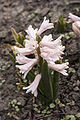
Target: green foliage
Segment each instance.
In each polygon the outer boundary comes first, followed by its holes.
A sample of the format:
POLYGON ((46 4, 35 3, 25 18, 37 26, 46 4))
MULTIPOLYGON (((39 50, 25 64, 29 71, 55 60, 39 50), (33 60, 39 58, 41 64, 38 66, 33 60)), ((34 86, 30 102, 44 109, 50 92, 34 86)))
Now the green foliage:
POLYGON ((53 91, 53 95, 54 99, 57 97, 58 89, 58 84, 60 75, 61 74, 56 71, 55 71, 51 73, 51 78, 53 91))
POLYGON ((39 35, 37 39, 38 43, 40 43, 41 39, 41 37, 39 35))
POLYGON ((80 118, 80 113, 77 113, 76 116, 78 118, 80 118))
POLYGON ((35 15, 38 15, 39 14, 39 10, 37 8, 34 12, 35 15))
POLYGON ((35 112, 40 113, 40 110, 36 107, 35 106, 34 111, 37 111, 35 112))
POLYGON ((65 120, 76 120, 75 116, 73 115, 67 115, 65 118, 65 120))
POLYGON ((9 52, 9 56, 11 60, 15 63, 16 61, 15 56, 14 56, 10 53, 9 52))
POLYGON ((44 91, 45 96, 49 98, 50 99, 54 98, 53 97, 52 86, 50 77, 48 67, 48 65, 46 61, 44 61, 42 67, 42 72, 41 70, 42 74, 41 72, 42 76, 42 84, 44 91), (45 83, 45 81, 46 81, 46 82, 45 83))
POLYGON ((69 5, 69 2, 66 0, 64 0, 65 4, 68 5, 69 5))
POLYGON ((14 99, 8 104, 11 105, 14 109, 15 107, 16 112, 20 111, 19 110, 19 107, 21 104, 22 103, 16 100, 18 99, 14 99))
POLYGON ((3 79, 0 83, 0 87, 1 86, 5 83, 6 80, 3 79))
POLYGON ((17 42, 22 45, 23 45, 25 38, 21 33, 18 33, 17 42))
POLYGON ((57 23, 57 31, 61 33, 65 31, 66 25, 66 19, 65 21, 62 15, 59 17, 59 19, 57 23))
POLYGON ((56 105, 60 104, 60 101, 57 97, 55 100, 56 105))
POLYGON ((35 16, 39 14, 39 10, 37 8, 34 12, 28 15, 28 19, 30 20, 34 18, 35 16))
POLYGON ((47 112, 47 110, 45 109, 41 112, 44 114, 48 113, 47 112))
POLYGON ((51 113, 48 106, 46 108, 45 106, 43 110, 42 104, 40 107, 40 105, 38 106, 34 106, 34 111, 38 113, 38 114, 42 114, 40 113, 45 114, 50 114, 51 113))
POLYGON ((60 120, 77 120, 77 118, 80 118, 80 113, 75 114, 77 115, 68 115, 64 118, 60 120))
POLYGON ((62 34, 64 38, 68 40, 68 39, 73 38, 77 37, 75 36, 77 35, 73 32, 69 32, 69 33, 62 34))
POLYGON ((29 83, 27 82, 31 81, 29 82, 33 82, 34 78, 35 78, 35 74, 33 70, 31 70, 27 75, 27 79, 24 79, 22 74, 21 76, 21 74, 17 72, 17 76, 19 81, 19 83, 16 83, 18 91, 21 91, 19 90, 23 87, 26 87, 29 83))
POLYGON ((71 38, 75 38, 76 36, 75 32, 70 32, 68 33, 70 37, 71 38))
POLYGON ((41 75, 42 77, 40 81, 39 88, 38 86, 39 90, 38 88, 39 92, 39 96, 38 94, 39 98, 40 98, 42 99, 40 100, 45 102, 43 104, 47 105, 52 101, 53 97, 53 91, 51 81, 49 72, 47 63, 45 60, 42 65, 41 75), (43 96, 42 94, 43 92, 43 96))
POLYGON ((69 38, 70 40, 70 37, 68 33, 65 33, 63 36, 64 38, 68 40, 69 38))
POLYGON ((52 102, 49 106, 51 107, 49 108, 55 108, 55 104, 53 103, 52 102))
POLYGON ((69 69, 69 73, 72 73, 70 72, 74 73, 77 71, 75 69, 70 67, 69 69))
POLYGON ((0 67, 0 70, 3 71, 4 71, 10 68, 11 64, 10 66, 9 62, 5 62, 3 66, 0 67))
POLYGON ((36 75, 35 74, 33 70, 30 70, 30 71, 27 76, 28 80, 30 80, 32 83, 34 80, 36 75))
POLYGON ((32 13, 28 15, 28 19, 30 20, 34 18, 36 16, 34 15, 36 14, 32 13))
POLYGON ((12 115, 9 111, 7 114, 7 116, 12 117, 12 115))
POLYGON ((22 33, 16 33, 15 29, 12 27, 11 30, 15 41, 21 45, 23 46, 23 45, 25 38, 22 33))

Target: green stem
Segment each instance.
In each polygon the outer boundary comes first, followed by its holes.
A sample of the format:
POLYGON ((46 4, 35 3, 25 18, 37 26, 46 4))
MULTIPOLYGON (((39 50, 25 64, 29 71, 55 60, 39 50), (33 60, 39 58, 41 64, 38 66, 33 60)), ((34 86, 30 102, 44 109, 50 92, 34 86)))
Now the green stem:
POLYGON ((40 47, 37 48, 38 59, 39 71, 39 73, 41 73, 42 63, 43 63, 43 59, 40 55, 40 47))
POLYGON ((41 73, 42 63, 43 63, 43 59, 40 55, 41 51, 40 53, 40 44, 39 44, 41 40, 39 36, 36 37, 36 41, 37 41, 39 46, 36 50, 38 55, 38 61, 39 69, 39 73, 41 73))

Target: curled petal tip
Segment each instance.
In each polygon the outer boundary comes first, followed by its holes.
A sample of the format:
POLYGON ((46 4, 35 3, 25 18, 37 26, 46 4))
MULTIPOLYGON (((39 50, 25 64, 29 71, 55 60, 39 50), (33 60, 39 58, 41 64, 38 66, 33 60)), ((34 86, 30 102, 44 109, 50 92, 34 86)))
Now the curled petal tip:
POLYGON ((60 40, 63 36, 64 35, 60 35, 60 40))
POLYGON ((23 90, 26 90, 27 88, 28 87, 23 87, 23 90))
POLYGON ((69 18, 71 14, 72 15, 74 14, 70 13, 69 13, 69 18))
POLYGON ((75 22, 72 24, 72 28, 74 32, 78 35, 80 35, 80 25, 75 22))
POLYGON ((71 20, 72 21, 77 22, 75 21, 80 21, 80 17, 77 16, 71 13, 69 13, 69 17, 71 20))
POLYGON ((67 65, 69 65, 69 62, 66 62, 67 65))

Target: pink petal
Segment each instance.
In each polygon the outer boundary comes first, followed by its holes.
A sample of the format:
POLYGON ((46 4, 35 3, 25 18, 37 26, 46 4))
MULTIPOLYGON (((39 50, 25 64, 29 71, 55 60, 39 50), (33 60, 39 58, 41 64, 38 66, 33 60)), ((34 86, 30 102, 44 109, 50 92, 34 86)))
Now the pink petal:
POLYGON ((35 78, 31 85, 30 85, 27 87, 23 87, 23 89, 27 89, 26 93, 28 93, 32 91, 32 95, 33 93, 36 98, 38 93, 37 92, 37 88, 39 84, 41 78, 41 74, 38 74, 35 78))
POLYGON ((48 19, 47 21, 45 16, 44 19, 41 25, 39 31, 38 29, 37 35, 41 35, 41 33, 42 33, 48 29, 54 28, 53 23, 49 23, 49 21, 48 19))
MULTIPOLYGON (((75 21, 72 25, 72 28, 75 33, 79 35, 80 35, 80 24, 79 24, 76 22, 75 21)), ((80 22, 79 21, 79 23, 80 23, 80 22)))
POLYGON ((21 48, 14 46, 14 49, 15 53, 21 54, 24 55, 29 55, 33 53, 34 53, 34 49, 22 48, 21 48))
POLYGON ((74 21, 80 21, 80 17, 77 16, 71 13, 69 13, 69 17, 72 21, 76 22, 74 21))

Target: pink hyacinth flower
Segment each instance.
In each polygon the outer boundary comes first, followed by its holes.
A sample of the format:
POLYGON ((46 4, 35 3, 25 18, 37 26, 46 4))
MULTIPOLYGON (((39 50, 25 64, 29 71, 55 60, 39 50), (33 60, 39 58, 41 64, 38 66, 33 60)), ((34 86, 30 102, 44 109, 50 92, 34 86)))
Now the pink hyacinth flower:
POLYGON ((48 19, 47 21, 45 16, 44 19, 37 33, 37 35, 41 35, 41 33, 42 33, 48 29, 54 28, 53 23, 49 23, 49 21, 48 19))
POLYGON ((26 31, 29 37, 29 39, 33 39, 31 38, 36 39, 37 30, 39 29, 36 29, 34 30, 31 24, 26 31))
MULTIPOLYGON (((45 16, 44 20, 41 25, 39 30, 37 29, 32 29, 34 28, 30 25, 26 31, 27 33, 27 37, 24 41, 24 48, 21 48, 14 46, 15 53, 17 54, 16 58, 16 62, 17 62, 20 64, 15 66, 20 69, 20 73, 24 74, 24 79, 28 73, 33 67, 35 65, 38 63, 39 57, 40 56, 45 60, 47 61, 48 65, 49 68, 59 72, 63 74, 64 75, 68 75, 67 70, 66 70, 68 67, 68 63, 57 64, 56 62, 61 59, 62 59, 61 55, 65 53, 63 52, 65 48, 66 47, 62 46, 61 41, 62 36, 59 37, 55 40, 54 41, 51 34, 49 35, 45 35, 40 42, 37 40, 38 36, 42 34, 45 30, 49 29, 54 28, 53 23, 49 23, 49 21, 48 19, 47 21, 45 16), (34 58, 28 58, 27 54, 28 55, 32 55, 30 54, 34 54, 34 58), (39 56, 38 53, 37 48, 39 47, 40 51, 39 56)), ((41 74, 37 74, 34 80, 31 85, 30 85, 27 87, 22 88, 27 90, 26 94, 27 93, 32 92, 32 95, 33 93, 35 97, 37 96, 38 92, 37 93, 37 88, 41 78, 41 74)))
POLYGON ((72 28, 74 32, 78 35, 80 35, 80 17, 77 16, 72 14, 73 13, 69 13, 69 18, 75 23, 72 24, 72 28))
POLYGON ((58 37, 55 41, 50 41, 52 40, 52 36, 50 35, 48 36, 44 36, 41 42, 40 42, 42 47, 40 48, 41 52, 41 57, 45 60, 47 61, 48 65, 48 67, 63 74, 64 75, 66 75, 67 77, 68 74, 66 70, 64 70, 68 68, 68 63, 56 64, 55 62, 63 58, 60 56, 65 53, 63 52, 65 48, 65 47, 61 45, 61 40, 62 36, 58 37))
POLYGON ((21 64, 21 65, 16 65, 16 67, 20 69, 20 73, 24 74, 24 78, 26 77, 27 74, 37 62, 37 59, 30 59, 24 56, 19 55, 16 57, 16 59, 19 64, 21 64), (23 64, 23 65, 22 64, 23 64))
POLYGON ((73 31, 77 34, 80 35, 80 21, 77 21, 73 23, 72 26, 73 31))
POLYGON ((77 16, 71 13, 69 13, 69 17, 72 21, 77 22, 75 21, 80 21, 80 17, 77 16))
POLYGON ((33 93, 36 98, 38 93, 37 90, 37 88, 39 84, 41 78, 41 74, 37 74, 34 80, 31 84, 32 85, 30 85, 27 87, 23 87, 24 90, 27 90, 26 93, 32 92, 32 95, 33 93))
POLYGON ((60 64, 56 64, 52 62, 48 64, 48 67, 56 71, 61 73, 66 76, 68 75, 67 71, 65 69, 69 68, 68 65, 69 63, 68 62, 60 64))

